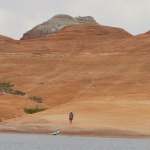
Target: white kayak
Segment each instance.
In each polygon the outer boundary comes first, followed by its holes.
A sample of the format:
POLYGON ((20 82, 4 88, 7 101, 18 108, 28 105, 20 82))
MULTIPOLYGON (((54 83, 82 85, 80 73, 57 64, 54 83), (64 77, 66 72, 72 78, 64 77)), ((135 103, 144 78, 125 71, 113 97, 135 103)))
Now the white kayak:
POLYGON ((56 135, 60 133, 60 130, 56 130, 58 131, 55 131, 51 133, 48 134, 50 135, 56 135))

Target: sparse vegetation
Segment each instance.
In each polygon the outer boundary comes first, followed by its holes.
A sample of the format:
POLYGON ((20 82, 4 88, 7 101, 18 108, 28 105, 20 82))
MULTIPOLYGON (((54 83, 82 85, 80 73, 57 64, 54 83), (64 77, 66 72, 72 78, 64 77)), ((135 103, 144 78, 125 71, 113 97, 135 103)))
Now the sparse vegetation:
POLYGON ((21 96, 25 95, 25 93, 21 91, 12 89, 9 89, 4 92, 15 95, 21 95, 21 96))
POLYGON ((8 82, 1 82, 0 85, 0 92, 5 92, 7 90, 12 89, 13 85, 12 85, 8 82))
POLYGON ((35 107, 37 108, 24 108, 24 112, 28 113, 29 114, 37 113, 38 112, 46 110, 47 109, 39 108, 35 107))
MULTIPOLYGON (((23 92, 18 90, 14 90, 13 87, 15 85, 13 85, 8 82, 0 82, 0 92, 4 92, 9 94, 18 95, 24 96, 26 94, 23 92)), ((41 97, 33 96, 29 96, 28 98, 35 101, 35 102, 42 103, 42 98, 41 97)), ((36 109, 35 110, 35 111, 39 111, 41 109, 38 108, 36 109)), ((31 111, 33 110, 28 110, 31 111)))
POLYGON ((28 97, 28 98, 35 101, 39 103, 42 103, 42 98, 40 97, 35 96, 32 96, 28 97))
POLYGON ((9 94, 17 95, 21 95, 21 96, 25 95, 25 93, 21 91, 17 90, 14 90, 13 87, 15 85, 13 85, 8 82, 1 82, 0 85, 0 92, 5 92, 9 94))

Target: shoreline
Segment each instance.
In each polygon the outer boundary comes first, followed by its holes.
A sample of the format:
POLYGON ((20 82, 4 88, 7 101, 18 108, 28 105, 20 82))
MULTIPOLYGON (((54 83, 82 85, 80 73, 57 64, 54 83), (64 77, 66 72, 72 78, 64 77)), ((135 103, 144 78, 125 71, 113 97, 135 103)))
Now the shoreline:
MULTIPOLYGON (((62 135, 60 136, 72 136, 89 137, 107 138, 118 138, 135 139, 150 139, 150 134, 143 133, 130 131, 110 129, 95 129, 97 130, 91 129, 81 129, 74 128, 70 129, 60 129, 61 131, 59 135, 56 136, 62 135)), ((23 134, 46 135, 50 135, 48 134, 54 132, 54 129, 51 128, 51 130, 38 129, 38 127, 37 126, 36 130, 32 130, 32 128, 28 129, 22 129, 22 130, 18 128, 19 129, 1 129, 0 127, 0 135, 1 133, 6 134, 23 134)))

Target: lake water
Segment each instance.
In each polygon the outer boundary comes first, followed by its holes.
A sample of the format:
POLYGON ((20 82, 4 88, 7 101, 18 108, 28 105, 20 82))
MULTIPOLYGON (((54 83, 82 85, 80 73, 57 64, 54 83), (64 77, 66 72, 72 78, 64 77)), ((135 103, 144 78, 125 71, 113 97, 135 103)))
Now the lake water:
POLYGON ((111 138, 104 138, 86 137, 80 137, 64 136, 56 135, 58 136, 46 135, 37 135, 17 134, 0 134, 0 150, 150 150, 150 140, 138 139, 131 139, 111 138))

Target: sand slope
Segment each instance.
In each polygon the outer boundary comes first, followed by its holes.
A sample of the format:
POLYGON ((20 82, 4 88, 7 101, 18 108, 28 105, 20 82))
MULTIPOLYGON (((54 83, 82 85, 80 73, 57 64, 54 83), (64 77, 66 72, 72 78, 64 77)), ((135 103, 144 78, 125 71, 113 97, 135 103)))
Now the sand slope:
MULTIPOLYGON (((34 40, 17 41, 4 37, 0 37, 0 54, 1 52, 0 59, 0 82, 7 81, 14 84, 16 89, 22 90, 29 95, 35 95, 43 98, 43 104, 39 105, 38 103, 27 104, 31 107, 37 106, 50 108, 48 110, 34 115, 24 115, 23 111, 16 111, 15 115, 22 116, 15 119, 8 120, 2 123, 1 128, 11 125, 22 126, 21 130, 30 128, 33 126, 41 127, 41 131, 45 127, 50 127, 46 130, 50 130, 56 128, 61 128, 65 131, 68 129, 73 130, 73 129, 90 131, 91 130, 96 130, 96 131, 105 129, 113 131, 127 131, 134 132, 149 133, 150 117, 149 118, 150 108, 150 96, 149 92, 150 86, 150 65, 150 35, 146 34, 135 36, 131 35, 122 29, 97 25, 76 25, 74 26, 66 27, 59 32, 47 37, 34 40), (68 114, 71 110, 75 113, 75 118, 71 127, 68 123, 68 114)), ((19 102, 24 107, 26 107, 26 97, 13 96, 4 94, 0 96, 0 103, 10 102, 13 97, 14 101, 14 105, 19 102)), ((12 110, 8 109, 3 109, 2 105, 0 105, 1 110, 11 115, 12 110)), ((5 120, 11 118, 3 115, 1 118, 5 120)), ((22 109, 18 105, 17 108, 12 105, 12 109, 22 109)))

